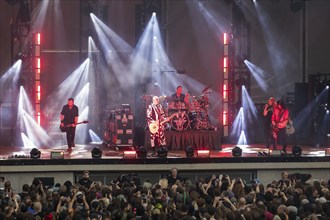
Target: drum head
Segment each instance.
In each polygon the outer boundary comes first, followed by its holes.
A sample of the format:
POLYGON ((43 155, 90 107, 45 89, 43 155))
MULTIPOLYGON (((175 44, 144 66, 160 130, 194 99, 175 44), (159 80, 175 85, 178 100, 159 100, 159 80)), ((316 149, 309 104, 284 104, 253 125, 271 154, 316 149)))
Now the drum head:
POLYGON ((175 113, 171 120, 171 125, 173 129, 179 131, 183 131, 188 129, 190 125, 190 121, 189 118, 185 112, 179 112, 175 113))

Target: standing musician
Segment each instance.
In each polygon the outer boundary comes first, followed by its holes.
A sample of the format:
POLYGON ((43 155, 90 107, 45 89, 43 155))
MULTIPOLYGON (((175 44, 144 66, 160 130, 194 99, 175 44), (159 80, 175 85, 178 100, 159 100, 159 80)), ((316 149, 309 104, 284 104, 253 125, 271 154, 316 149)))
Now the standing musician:
POLYGON ((150 129, 150 133, 151 147, 153 152, 152 155, 154 156, 156 155, 156 151, 155 147, 165 146, 166 144, 164 129, 162 125, 165 120, 164 115, 165 117, 165 113, 163 109, 162 105, 160 105, 159 98, 158 96, 153 96, 152 100, 152 104, 148 106, 147 113, 148 125, 149 127, 152 123, 156 125, 157 130, 153 133, 150 129))
POLYGON ((277 103, 276 107, 273 112, 272 119, 272 127, 273 145, 274 149, 276 149, 276 145, 278 142, 282 144, 282 150, 285 154, 286 152, 286 146, 287 148, 286 141, 286 126, 288 122, 289 118, 289 112, 285 105, 283 100, 278 100, 277 103))
POLYGON ((176 93, 172 94, 171 97, 172 101, 175 102, 176 106, 178 104, 185 103, 186 106, 189 106, 189 94, 187 93, 186 95, 182 93, 182 86, 178 86, 176 90, 176 93))
POLYGON ((272 132, 271 128, 272 124, 272 117, 274 108, 276 108, 276 103, 273 97, 270 97, 265 105, 264 104, 263 110, 263 114, 264 134, 266 146, 269 149, 272 144, 272 132))
POLYGON ((76 124, 78 123, 78 118, 79 114, 78 111, 79 111, 77 106, 75 105, 74 104, 74 100, 73 98, 69 98, 68 100, 68 104, 63 106, 61 113, 60 112, 61 127, 66 127, 65 131, 66 133, 68 147, 68 151, 72 151, 72 147, 75 147, 74 139, 75 137, 76 124))

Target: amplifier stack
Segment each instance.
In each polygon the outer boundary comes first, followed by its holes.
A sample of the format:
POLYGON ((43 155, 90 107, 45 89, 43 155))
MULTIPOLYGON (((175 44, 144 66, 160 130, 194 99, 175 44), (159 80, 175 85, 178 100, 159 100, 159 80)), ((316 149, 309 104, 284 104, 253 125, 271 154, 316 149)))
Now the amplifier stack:
POLYGON ((133 145, 134 127, 134 117, 130 109, 129 105, 123 104, 121 109, 111 110, 108 115, 106 120, 105 121, 105 126, 104 139, 107 144, 114 145, 118 147, 119 148, 127 147, 131 147, 133 145))

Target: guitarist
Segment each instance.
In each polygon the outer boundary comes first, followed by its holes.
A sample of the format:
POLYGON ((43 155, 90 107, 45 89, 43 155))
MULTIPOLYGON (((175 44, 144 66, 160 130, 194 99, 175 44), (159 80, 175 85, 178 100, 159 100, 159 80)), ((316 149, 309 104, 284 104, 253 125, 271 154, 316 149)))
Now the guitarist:
POLYGON ((163 108, 160 104, 158 96, 153 96, 152 100, 152 104, 148 106, 147 113, 148 126, 152 123, 156 121, 158 122, 158 130, 154 133, 150 132, 151 147, 153 152, 152 155, 153 156, 157 155, 156 154, 156 149, 155 147, 165 146, 166 144, 164 129, 164 127, 160 123, 166 119, 164 118, 165 114, 163 108))
POLYGON ((63 106, 61 113, 60 112, 61 127, 66 127, 65 131, 66 133, 68 147, 68 151, 72 151, 72 147, 75 147, 74 139, 75 137, 76 124, 78 123, 78 115, 79 117, 78 111, 79 111, 77 106, 75 105, 74 104, 74 100, 73 98, 69 98, 68 100, 68 104, 63 106))
POLYGON ((273 132, 272 130, 273 136, 273 146, 275 150, 277 142, 281 142, 282 146, 282 150, 285 154, 286 152, 286 146, 287 148, 286 141, 286 126, 288 122, 289 118, 289 112, 285 105, 283 100, 278 100, 277 103, 276 108, 274 108, 274 111, 272 117, 272 126, 273 132))

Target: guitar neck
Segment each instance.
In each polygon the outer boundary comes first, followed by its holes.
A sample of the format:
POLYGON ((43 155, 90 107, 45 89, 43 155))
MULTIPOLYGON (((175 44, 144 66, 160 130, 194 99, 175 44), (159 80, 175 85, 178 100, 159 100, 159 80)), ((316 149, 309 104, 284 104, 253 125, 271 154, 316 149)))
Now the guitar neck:
MULTIPOLYGON (((89 123, 84 121, 83 122, 79 122, 74 125, 76 125, 80 124, 89 123)), ((68 125, 65 126, 67 127, 72 127, 73 125, 72 124, 68 124, 68 125)))

